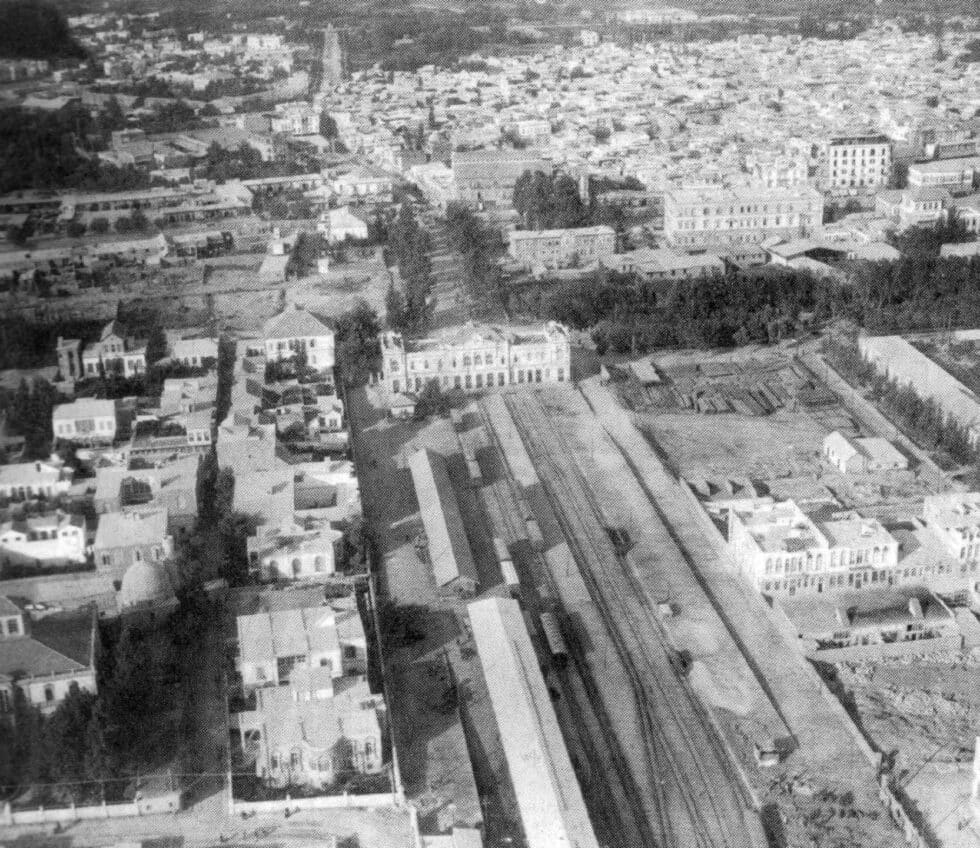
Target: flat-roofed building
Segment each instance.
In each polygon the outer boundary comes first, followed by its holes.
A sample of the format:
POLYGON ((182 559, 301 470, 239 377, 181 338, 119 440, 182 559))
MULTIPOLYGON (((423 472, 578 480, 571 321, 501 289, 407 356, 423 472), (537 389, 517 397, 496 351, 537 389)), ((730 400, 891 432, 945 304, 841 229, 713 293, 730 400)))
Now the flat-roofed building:
POLYGON ((898 562, 898 542, 878 520, 851 513, 830 521, 815 523, 791 500, 773 503, 756 503, 733 507, 729 512, 728 538, 730 549, 743 576, 759 591, 772 594, 853 590, 868 586, 893 585, 898 562))
POLYGON ((951 492, 937 495, 929 495, 924 498, 922 517, 928 528, 940 541, 950 557, 960 563, 975 563, 980 561, 980 492, 951 492))
POLYGON ((278 524, 258 526, 254 536, 250 536, 246 541, 250 567, 259 572, 264 580, 301 580, 305 581, 326 580, 335 574, 339 548, 344 534, 327 523, 309 522, 301 523, 288 519, 278 524))
POLYGON ((85 521, 83 516, 67 514, 59 511, 42 515, 34 515, 0 523, 0 564, 48 566, 77 565, 86 562, 86 542, 85 521))
POLYGON ((237 626, 239 657, 238 666, 244 691, 267 686, 284 686, 290 683, 294 670, 303 668, 328 670, 331 680, 346 675, 359 675, 367 673, 367 641, 355 596, 325 600, 322 587, 317 592, 295 591, 279 592, 269 590, 258 597, 259 610, 237 616, 237 626))
POLYGON ((516 384, 565 382, 571 379, 571 355, 568 329, 555 321, 533 327, 466 324, 423 339, 407 339, 399 332, 385 332, 381 336, 383 382, 391 399, 402 393, 420 392, 428 382, 435 380, 443 390, 456 389, 475 391, 516 384))
POLYGON ((517 181, 525 171, 551 173, 551 168, 536 150, 487 149, 471 151, 455 151, 452 156, 452 167, 457 197, 461 202, 481 208, 508 208, 512 206, 514 189, 517 181))
POLYGON ((822 227, 823 213, 823 197, 814 187, 763 189, 748 188, 678 189, 665 193, 664 232, 671 245, 698 248, 758 243, 775 238, 790 240, 819 233, 822 227))
POLYGON ((528 848, 598 848, 598 844, 574 769, 558 724, 548 687, 540 671, 539 662, 517 601, 503 598, 489 598, 468 604, 469 616, 517 803, 528 848))
POLYGON ((952 194, 968 194, 974 190, 978 176, 980 176, 980 155, 960 158, 950 159, 910 164, 908 172, 908 186, 913 189, 928 188, 944 188, 952 194))
POLYGON ((880 134, 833 137, 827 141, 822 151, 823 161, 822 183, 833 193, 855 193, 883 187, 887 184, 891 173, 892 143, 887 136, 880 134))
POLYGON ((945 218, 950 205, 951 197, 947 189, 939 186, 933 186, 912 189, 880 191, 875 198, 875 208, 879 215, 890 219, 902 230, 915 226, 930 226, 945 218))
POLYGON ((540 265, 549 268, 586 264, 614 253, 616 245, 615 231, 609 226, 601 225, 590 227, 558 229, 538 231, 528 230, 514 230, 509 235, 508 252, 513 259, 528 269, 540 265))
POLYGON ((911 656, 937 651, 958 651, 964 641, 955 616, 941 599, 923 587, 889 588, 779 599, 779 604, 797 631, 802 649, 812 659, 832 662, 869 660, 891 656, 911 656))
POLYGON ((473 592, 479 584, 479 579, 455 493, 443 457, 426 448, 414 453, 408 460, 427 541, 428 554, 437 584, 441 586, 457 586, 465 592, 473 592))

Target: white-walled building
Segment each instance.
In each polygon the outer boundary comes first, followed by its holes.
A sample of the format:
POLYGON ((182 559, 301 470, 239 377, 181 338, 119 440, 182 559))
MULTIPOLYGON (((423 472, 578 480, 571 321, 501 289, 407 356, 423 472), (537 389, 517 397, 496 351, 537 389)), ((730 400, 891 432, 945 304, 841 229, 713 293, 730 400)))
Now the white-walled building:
POLYGON ((823 185, 834 194, 854 193, 885 187, 891 174, 892 144, 888 137, 881 134, 836 137, 829 139, 821 152, 823 160, 822 179, 823 185))
POLYGON ((980 561, 980 493, 976 492, 963 493, 957 492, 925 496, 922 517, 928 528, 941 542, 948 555, 959 563, 975 563, 980 561))
POLYGON ((908 459, 888 441, 880 437, 848 438, 838 431, 834 431, 825 437, 823 444, 823 453, 828 462, 842 473, 858 473, 903 470, 908 468, 908 459))
POLYGON ((910 189, 933 188, 944 188, 952 194, 967 194, 973 191, 975 183, 980 173, 980 156, 959 158, 910 164, 908 174, 908 185, 910 189))
POLYGON ((469 391, 521 383, 564 382, 571 379, 571 357, 568 330, 555 321, 533 327, 477 325, 470 323, 425 339, 406 339, 398 332, 384 332, 381 337, 383 382, 391 397, 403 393, 420 392, 430 380, 436 380, 443 390, 458 389, 469 391))
POLYGON ((616 246, 616 235, 612 227, 602 225, 598 226, 537 231, 529 230, 513 230, 508 235, 508 252, 513 259, 528 269, 539 265, 548 268, 555 268, 570 265, 584 265, 604 258, 614 253, 616 246))
POLYGON ((277 525, 263 525, 257 528, 256 534, 247 538, 247 551, 250 567, 260 572, 264 580, 326 580, 336 572, 337 549, 343 537, 343 533, 327 524, 308 527, 295 521, 287 520, 277 525))
POLYGON ((793 595, 797 593, 854 590, 867 586, 883 587, 894 584, 898 561, 898 541, 875 519, 862 517, 855 514, 817 524, 803 513, 793 500, 774 503, 756 503, 733 507, 729 512, 729 547, 742 575, 760 592, 793 595))
POLYGON ((329 244, 335 245, 350 239, 357 241, 367 240, 369 232, 367 223, 363 219, 352 213, 349 206, 334 209, 322 213, 317 227, 318 231, 325 235, 329 244))
POLYGON ((33 516, 0 524, 0 563, 51 565, 83 564, 86 559, 86 538, 84 517, 57 511, 49 514, 33 516))
POLYGON ((804 186, 792 188, 760 189, 751 188, 683 189, 669 191, 665 194, 664 233, 673 246, 692 247, 727 246, 759 243, 772 238, 791 240, 817 234, 822 229, 823 211, 823 196, 815 188, 804 186))
POLYGON ((293 357, 301 353, 305 353, 308 365, 319 370, 331 370, 335 363, 334 350, 335 346, 334 331, 305 310, 297 306, 292 308, 288 307, 281 313, 265 322, 262 335, 266 359, 271 362, 293 357))
POLYGON ((52 425, 54 438, 82 445, 110 444, 115 440, 117 429, 117 410, 115 401, 90 398, 83 398, 72 402, 55 406, 52 412, 52 425))
POLYGON ((74 471, 62 465, 43 461, 0 465, 0 497, 16 501, 42 497, 50 499, 67 492, 71 487, 74 471))
MULTIPOLYGON (((335 679, 345 675, 359 675, 367 673, 367 647, 366 636, 354 596, 323 602, 322 589, 318 600, 297 596, 303 606, 288 608, 272 608, 280 599, 270 595, 267 610, 238 616, 239 670, 245 691, 266 686, 284 686, 290 683, 294 670, 302 668, 328 669, 331 678, 335 679)), ((291 599, 288 595, 281 599, 287 607, 291 607, 291 599)))

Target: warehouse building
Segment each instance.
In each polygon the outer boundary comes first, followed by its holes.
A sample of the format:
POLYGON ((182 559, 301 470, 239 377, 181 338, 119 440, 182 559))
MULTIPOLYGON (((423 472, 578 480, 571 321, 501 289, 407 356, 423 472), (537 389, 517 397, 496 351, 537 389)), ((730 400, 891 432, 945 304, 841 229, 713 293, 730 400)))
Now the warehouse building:
POLYGON ((519 604, 513 599, 489 598, 469 604, 468 609, 472 628, 517 802, 528 848, 599 848, 585 804, 551 701, 519 604))

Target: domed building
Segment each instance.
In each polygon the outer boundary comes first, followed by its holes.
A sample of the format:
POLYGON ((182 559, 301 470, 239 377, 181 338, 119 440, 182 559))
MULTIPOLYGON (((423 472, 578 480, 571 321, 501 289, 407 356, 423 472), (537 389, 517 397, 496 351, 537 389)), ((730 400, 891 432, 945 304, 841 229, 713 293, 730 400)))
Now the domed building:
POLYGON ((141 561, 133 564, 124 572, 118 599, 121 610, 131 610, 138 608, 165 606, 176 602, 175 593, 169 576, 163 564, 141 561))

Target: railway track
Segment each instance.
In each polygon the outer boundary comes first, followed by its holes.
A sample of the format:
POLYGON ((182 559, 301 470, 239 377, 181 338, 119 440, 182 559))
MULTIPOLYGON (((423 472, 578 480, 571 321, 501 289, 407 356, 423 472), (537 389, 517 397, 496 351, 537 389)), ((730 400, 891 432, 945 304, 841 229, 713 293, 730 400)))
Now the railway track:
POLYGON ((538 394, 526 392, 506 396, 506 405, 516 423, 581 572, 631 683, 632 693, 643 719, 643 744, 655 793, 654 843, 662 848, 744 848, 764 844, 757 820, 753 822, 727 754, 694 692, 671 663, 672 653, 660 621, 632 566, 615 550, 603 523, 601 509, 575 461, 571 448, 551 424, 538 394))
MULTIPOLYGON (((601 803, 603 817, 609 830, 618 831, 620 846, 656 845, 649 828, 647 810, 604 703, 602 693, 598 691, 592 671, 579 650, 571 654, 572 667, 556 672, 566 693, 578 693, 578 697, 571 696, 572 711, 580 714, 572 730, 588 758, 590 772, 598 765, 608 763, 616 775, 608 774, 606 781, 592 779, 597 786, 604 783, 606 798, 601 803), (617 785, 623 792, 619 799, 612 796, 617 785), (590 725, 599 731, 593 739, 588 729, 590 725), (622 820, 628 815, 630 823, 622 820), (591 718, 582 714, 587 711, 591 718)), ((526 525, 519 513, 521 499, 513 489, 513 473, 508 467, 507 455, 493 422, 485 407, 481 403, 480 414, 490 445, 507 476, 498 482, 504 484, 510 492, 510 499, 493 484, 482 489, 497 510, 511 540, 518 541, 527 537, 526 525)), ((547 585, 537 585, 530 574, 524 577, 528 582, 522 590, 522 604, 529 605, 536 621, 542 611, 558 601, 560 593, 552 571, 545 566, 540 571, 547 581, 547 585)), ((541 555, 534 553, 532 557, 536 559, 541 555)))

